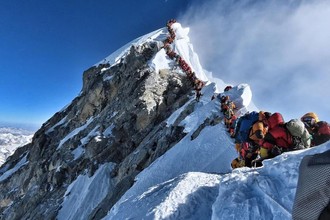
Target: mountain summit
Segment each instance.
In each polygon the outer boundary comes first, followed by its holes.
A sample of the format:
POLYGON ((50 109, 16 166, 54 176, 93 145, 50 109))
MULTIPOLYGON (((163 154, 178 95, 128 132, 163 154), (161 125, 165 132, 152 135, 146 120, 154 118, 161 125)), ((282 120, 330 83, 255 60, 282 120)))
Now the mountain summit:
MULTIPOLYGON (((330 148, 330 144, 312 150, 284 155, 266 162, 264 167, 253 170, 246 168, 231 173, 230 161, 237 156, 233 146, 233 141, 229 136, 222 122, 223 117, 219 109, 219 99, 211 100, 212 95, 218 90, 223 90, 226 85, 221 80, 216 84, 209 81, 207 75, 200 64, 188 37, 189 29, 183 27, 176 22, 172 26, 175 36, 169 48, 192 69, 196 78, 205 83, 199 103, 195 98, 194 85, 177 62, 168 56, 164 46, 169 33, 166 28, 158 30, 134 40, 84 72, 83 77, 83 87, 79 95, 71 103, 48 120, 35 134, 31 143, 17 150, 0 169, 0 208, 3 219, 186 219, 236 218, 247 219, 257 216, 275 218, 282 217, 289 219, 297 178, 298 164, 304 154, 320 152, 330 148), (245 215, 247 207, 253 207, 249 214, 245 215), (276 196, 268 196, 278 189, 283 190, 277 192, 276 196), (263 203, 258 200, 268 198, 263 203), (258 186, 252 183, 257 180, 258 186)), ((252 95, 249 85, 241 84, 225 93, 233 99, 242 113, 253 110, 252 95)))
MULTIPOLYGON (((130 43, 101 62, 85 71, 83 75, 83 87, 80 94, 70 104, 47 121, 35 134, 31 143, 21 148, 12 155, 2 167, 0 171, 1 198, 1 210, 5 219, 52 219, 57 216, 61 219, 71 218, 76 220, 78 216, 84 216, 90 218, 101 218, 133 184, 136 175, 146 168, 156 159, 181 140, 186 134, 183 127, 178 125, 184 118, 194 110, 194 104, 187 104, 193 97, 192 87, 191 83, 173 61, 167 58, 165 50, 161 48, 167 36, 167 29, 163 28, 142 37, 130 43), (75 204, 76 211, 71 207, 64 205, 70 200, 70 190, 80 190, 87 186, 92 188, 84 198, 80 198, 80 205, 75 204), (166 120, 178 109, 185 105, 185 109, 173 125, 167 125, 166 120), (90 196, 97 199, 91 205, 90 196), (69 207, 70 215, 65 214, 69 207), (82 184, 79 180, 87 183, 82 184)), ((186 60, 199 73, 199 77, 205 79, 196 54, 192 50, 186 31, 177 23, 178 35, 175 45, 177 52, 182 51, 186 60)))

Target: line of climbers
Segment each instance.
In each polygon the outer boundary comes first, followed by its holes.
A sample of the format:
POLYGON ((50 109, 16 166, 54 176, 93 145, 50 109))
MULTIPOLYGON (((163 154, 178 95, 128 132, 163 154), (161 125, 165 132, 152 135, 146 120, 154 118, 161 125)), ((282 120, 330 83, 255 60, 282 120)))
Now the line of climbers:
POLYGON ((172 26, 177 21, 174 19, 170 19, 166 24, 168 31, 170 35, 164 40, 163 44, 164 44, 163 48, 164 48, 168 57, 175 61, 186 75, 192 84, 196 93, 196 99, 198 102, 201 96, 202 96, 201 91, 205 84, 202 80, 198 79, 195 73, 192 69, 182 57, 174 51, 172 49, 170 45, 173 43, 176 36, 172 26))
POLYGON ((236 108, 234 103, 230 100, 228 96, 222 96, 220 101, 221 103, 221 110, 224 116, 224 122, 231 136, 235 141, 235 148, 238 152, 239 156, 233 160, 231 164, 232 168, 236 168, 246 166, 248 167, 261 166, 264 159, 272 158, 279 155, 284 152, 304 149, 317 146, 330 140, 330 125, 324 121, 320 121, 317 115, 312 112, 307 113, 299 119, 293 119, 287 122, 285 122, 281 114, 277 112, 273 113, 261 111, 259 112, 249 112, 237 118, 235 115, 236 108))
MULTIPOLYGON (((272 158, 284 152, 302 149, 317 146, 330 140, 330 126, 326 121, 319 121, 317 114, 311 112, 306 114, 300 119, 295 119, 285 122, 281 114, 277 112, 273 114, 269 112, 249 112, 242 116, 236 117, 236 106, 234 102, 230 100, 229 96, 221 96, 220 100, 221 104, 220 108, 224 116, 224 122, 231 137, 235 139, 235 148, 240 155, 231 162, 232 169, 245 166, 249 167, 256 166, 261 166, 264 159, 272 158)), ((171 45, 174 41, 176 36, 172 26, 177 21, 171 18, 166 25, 170 35, 163 42, 166 54, 179 65, 182 70, 191 82, 196 92, 196 99, 198 102, 202 94, 200 90, 205 86, 205 82, 197 78, 195 73, 183 58, 172 50, 171 45)), ((224 91, 232 90, 232 86, 227 86, 224 91)))

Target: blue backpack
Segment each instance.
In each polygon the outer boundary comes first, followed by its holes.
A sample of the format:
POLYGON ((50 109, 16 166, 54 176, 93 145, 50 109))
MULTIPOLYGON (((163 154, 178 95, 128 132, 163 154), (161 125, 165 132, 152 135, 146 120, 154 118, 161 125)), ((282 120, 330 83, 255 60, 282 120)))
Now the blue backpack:
POLYGON ((236 142, 240 143, 248 141, 249 131, 253 124, 259 120, 259 113, 255 111, 249 113, 246 113, 244 116, 240 117, 236 125, 237 126, 235 130, 235 138, 236 142))

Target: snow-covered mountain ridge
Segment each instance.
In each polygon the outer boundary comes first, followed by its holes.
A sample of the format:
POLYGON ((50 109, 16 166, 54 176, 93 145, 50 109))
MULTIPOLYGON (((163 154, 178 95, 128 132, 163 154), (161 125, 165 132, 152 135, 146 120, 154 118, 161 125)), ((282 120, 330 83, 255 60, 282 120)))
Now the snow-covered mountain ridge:
POLYGON ((18 128, 6 127, 0 127, 0 165, 2 165, 9 156, 11 156, 18 147, 22 146, 31 142, 33 134, 33 132, 18 128))
MULTIPOLYGON (((290 219, 290 213, 297 180, 297 167, 303 155, 323 151, 330 148, 329 144, 305 151, 289 153, 265 162, 265 166, 254 170, 246 168, 231 171, 230 161, 237 156, 233 146, 233 141, 229 136, 222 122, 223 117, 219 110, 219 100, 211 98, 216 90, 223 91, 225 84, 221 80, 216 84, 209 81, 203 89, 200 102, 196 102, 191 83, 174 60, 168 58, 162 42, 168 37, 167 29, 163 28, 135 40, 84 72, 82 92, 69 105, 49 119, 33 137, 32 143, 18 149, 14 154, 0 169, 0 207, 2 219, 255 219, 290 219)), ((185 60, 200 79, 207 80, 208 74, 201 66, 189 40, 188 34, 189 30, 176 23, 173 28, 177 36, 170 47, 185 60)), ((249 85, 241 84, 226 93, 237 105, 241 113, 253 110, 252 95, 249 85)))

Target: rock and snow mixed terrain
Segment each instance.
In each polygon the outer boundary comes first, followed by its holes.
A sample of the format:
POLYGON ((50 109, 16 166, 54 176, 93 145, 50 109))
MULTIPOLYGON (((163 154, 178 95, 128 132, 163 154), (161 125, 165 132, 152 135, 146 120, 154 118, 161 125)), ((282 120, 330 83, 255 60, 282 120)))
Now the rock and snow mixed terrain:
MULTIPOLYGON (((197 77, 208 82, 202 91, 203 95, 197 103, 190 83, 174 61, 168 58, 162 46, 162 41, 167 37, 167 30, 163 28, 133 41, 84 72, 84 83, 81 93, 67 106, 48 120, 34 136, 32 143, 20 148, 0 169, 0 210, 4 219, 209 219, 291 219, 291 213, 297 182, 299 163, 304 155, 317 153, 330 149, 330 142, 312 149, 287 153, 265 162, 263 167, 254 169, 242 168, 232 171, 230 161, 237 156, 233 146, 233 142, 223 124, 218 99, 210 100, 215 91, 223 91, 226 84, 219 79, 217 85, 207 80, 208 74, 201 66, 188 37, 189 29, 184 29, 177 22, 174 27, 177 37, 172 46, 174 51, 182 56, 196 73, 197 77)), ((253 106, 251 89, 246 83, 235 86, 227 93, 239 108, 237 115, 257 109, 253 106)))

